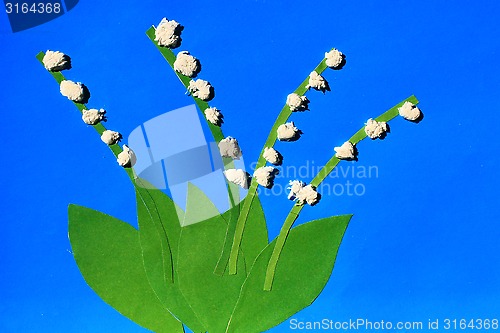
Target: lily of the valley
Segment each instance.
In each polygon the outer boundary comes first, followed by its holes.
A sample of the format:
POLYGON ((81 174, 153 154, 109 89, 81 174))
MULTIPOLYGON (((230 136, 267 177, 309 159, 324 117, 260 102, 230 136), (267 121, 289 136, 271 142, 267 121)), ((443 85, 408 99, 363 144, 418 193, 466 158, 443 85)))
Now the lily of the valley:
POLYGON ((303 182, 298 180, 294 180, 289 182, 289 186, 288 188, 290 191, 288 195, 288 199, 297 201, 297 203, 301 205, 306 203, 312 206, 318 203, 321 197, 320 195, 312 185, 307 185, 303 182))
POLYGON ((85 94, 83 86, 83 84, 79 82, 74 82, 70 80, 63 80, 60 84, 60 91, 62 95, 66 97, 70 100, 74 102, 80 103, 84 101, 85 99, 85 94))
POLYGON ((222 157, 226 157, 234 159, 238 159, 242 156, 242 152, 239 146, 238 141, 234 138, 229 136, 219 142, 218 146, 222 157))
POLYGON ((277 138, 281 141, 295 141, 299 139, 301 134, 301 131, 296 127, 295 126, 293 122, 289 122, 279 126, 277 130, 277 138))
POLYGON ((48 71, 54 72, 72 68, 71 67, 71 61, 70 57, 63 53, 59 51, 55 51, 47 50, 42 60, 44 66, 48 71))
POLYGON ((175 71, 180 73, 188 77, 195 77, 199 72, 201 68, 200 64, 198 59, 191 55, 186 51, 180 51, 177 56, 173 66, 175 71))
POLYGON ((95 125, 102 121, 103 121, 107 120, 105 116, 106 112, 104 109, 96 110, 98 109, 91 109, 87 110, 83 110, 82 113, 82 119, 86 124, 91 125, 95 125))
POLYGON ((259 168, 255 170, 253 176, 257 183, 262 186, 266 188, 271 188, 274 184, 274 180, 275 176, 279 173, 278 169, 271 166, 265 166, 259 168))
POLYGON ((421 111, 417 106, 412 103, 406 100, 402 106, 398 108, 399 113, 403 118, 407 120, 414 121, 418 120, 421 116, 421 111))
POLYGON ((105 130, 102 134, 101 136, 101 140, 108 145, 113 145, 117 143, 121 140, 122 136, 119 132, 109 130, 105 130))
POLYGON ((370 139, 382 138, 385 136, 389 128, 386 122, 377 122, 377 121, 370 118, 367 122, 365 128, 365 132, 370 139))
POLYGON ((123 147, 123 151, 118 154, 117 159, 118 164, 123 167, 127 168, 131 167, 135 165, 137 159, 135 153, 128 146, 124 144, 123 147))
POLYGON ((265 147, 264 150, 263 157, 270 163, 276 165, 280 165, 282 162, 283 157, 282 156, 279 152, 272 147, 265 147))
POLYGON ((223 116, 221 112, 217 108, 213 107, 208 107, 210 108, 205 109, 204 113, 207 120, 214 125, 219 126, 222 124, 223 120, 223 116))
POLYGON ((181 42, 181 37, 180 37, 183 27, 179 23, 174 20, 170 20, 163 18, 160 23, 155 29, 155 40, 158 44, 160 46, 171 48, 175 48, 179 46, 181 42))
POLYGON ((214 90, 210 83, 207 81, 199 79, 195 80, 190 80, 188 88, 188 92, 194 96, 204 101, 208 101, 212 99, 214 94, 214 90))
POLYGON ((335 69, 339 67, 342 64, 343 60, 343 53, 338 50, 334 48, 330 51, 325 53, 325 62, 328 67, 335 69))
POLYGON ((248 189, 249 181, 249 177, 248 173, 241 169, 228 169, 223 172, 225 176, 228 181, 238 185, 245 189, 248 189))
POLYGON ((295 93, 290 93, 287 97, 286 103, 289 107, 292 112, 296 111, 300 111, 307 110, 309 101, 306 96, 302 96, 295 93))
POLYGON ((336 152, 335 156, 339 159, 348 160, 352 160, 356 158, 356 146, 349 141, 345 141, 340 147, 334 147, 334 151, 336 152))
POLYGON ((306 87, 307 89, 312 88, 316 90, 324 92, 328 90, 330 90, 328 83, 324 77, 319 74, 315 71, 312 71, 310 74, 307 86, 306 87))

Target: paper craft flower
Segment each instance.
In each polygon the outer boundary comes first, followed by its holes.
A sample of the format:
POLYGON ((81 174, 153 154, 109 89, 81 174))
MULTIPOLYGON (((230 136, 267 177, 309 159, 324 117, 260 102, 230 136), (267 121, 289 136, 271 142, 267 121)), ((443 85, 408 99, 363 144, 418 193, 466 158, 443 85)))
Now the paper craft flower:
POLYGON ((280 125, 277 130, 277 136, 278 140, 283 141, 295 141, 299 139, 301 134, 301 132, 296 126, 295 128, 294 122, 291 122, 280 125))
POLYGON ((258 184, 266 188, 271 188, 274 184, 274 180, 275 176, 279 173, 278 169, 271 166, 265 166, 259 168, 255 170, 253 176, 258 184))
POLYGON ((188 92, 194 96, 204 101, 208 101, 212 99, 214 94, 213 89, 213 88, 208 81, 207 81, 199 79, 195 80, 190 80, 188 88, 188 92))
POLYGON ((221 112, 217 108, 213 107, 208 107, 210 108, 205 109, 204 113, 207 120, 214 125, 219 126, 220 126, 223 121, 223 116, 221 112))
POLYGON ((316 90, 324 92, 330 89, 328 83, 324 77, 319 74, 316 71, 312 71, 310 74, 308 83, 306 87, 307 89, 312 88, 316 90))
POLYGON ((318 203, 321 197, 320 195, 312 185, 307 185, 303 182, 298 180, 294 180, 289 182, 290 186, 288 188, 290 191, 288 195, 288 199, 292 200, 296 200, 299 205, 304 205, 302 204, 306 203, 310 205, 313 206, 318 203))
POLYGON ((241 169, 229 169, 224 171, 224 174, 227 180, 231 182, 240 186, 245 189, 248 189, 249 176, 248 173, 241 169))
POLYGON ((83 110, 82 113, 82 119, 86 124, 91 125, 95 125, 102 121, 105 121, 106 117, 105 118, 106 111, 103 109, 98 110, 96 109, 91 109, 89 110, 83 110))
POLYGON ((382 138, 385 136, 388 130, 388 126, 386 122, 377 122, 377 121, 370 118, 367 122, 365 127, 365 131, 368 137, 372 138, 370 139, 382 138))
POLYGON ((170 48, 175 48, 179 46, 181 42, 181 37, 180 37, 183 27, 179 23, 174 20, 170 20, 163 18, 158 26, 155 30, 155 40, 159 46, 170 48))
POLYGON ((300 111, 307 110, 309 101, 306 96, 301 96, 295 93, 292 93, 287 96, 286 104, 290 107, 291 112, 292 111, 300 111))
POLYGON ((412 103, 408 101, 406 101, 402 106, 398 108, 399 113, 403 118, 407 120, 414 121, 418 120, 421 116, 421 110, 416 106, 412 103))
POLYGON ((325 62, 328 67, 336 69, 337 68, 342 64, 343 60, 343 53, 338 50, 334 48, 330 51, 325 53, 325 57, 326 61, 325 62))
POLYGON ((340 159, 347 160, 351 160, 356 158, 356 147, 351 142, 347 141, 346 141, 339 147, 334 147, 334 151, 336 152, 335 156, 340 159))
POLYGON ((174 63, 174 70, 188 77, 195 77, 199 72, 201 70, 199 60, 191 55, 186 51, 182 51, 178 53, 178 54, 174 63))
POLYGON ((47 50, 44 56, 42 61, 46 69, 53 72, 59 71, 71 68, 71 61, 70 57, 59 51, 55 51, 47 50))
POLYGON ((271 147, 265 147, 264 150, 263 157, 270 163, 276 165, 280 165, 282 162, 282 156, 278 151, 271 147))
POLYGON ((105 130, 102 134, 101 136, 101 140, 108 145, 113 145, 117 143, 121 140, 122 136, 119 132, 109 130, 105 130))
POLYGON ((137 159, 135 153, 128 146, 124 144, 122 149, 124 150, 122 152, 118 154, 117 159, 117 163, 121 166, 127 168, 133 167, 135 164, 137 159))
POLYGON ((82 83, 78 82, 76 83, 72 81, 68 80, 63 80, 60 84, 60 91, 63 96, 67 97, 71 101, 79 103, 84 101, 85 99, 85 94, 84 89, 82 83))
POLYGON ((234 138, 229 136, 219 142, 218 146, 222 157, 226 157, 234 159, 238 159, 242 156, 242 152, 239 146, 238 141, 234 138))

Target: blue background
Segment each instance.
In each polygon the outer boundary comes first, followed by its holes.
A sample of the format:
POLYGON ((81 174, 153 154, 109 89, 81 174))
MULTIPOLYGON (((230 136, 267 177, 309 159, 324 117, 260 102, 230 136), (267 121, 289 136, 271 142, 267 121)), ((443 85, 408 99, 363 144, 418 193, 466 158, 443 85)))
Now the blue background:
MULTIPOLYGON (((212 103, 225 114, 224 134, 239 138, 248 165, 257 158, 266 136, 289 92, 293 91, 332 46, 347 54, 347 65, 341 70, 324 72, 333 90, 325 95, 315 91, 308 92, 311 111, 291 116, 305 135, 296 143, 278 143, 287 165, 303 166, 309 160, 320 166, 332 155, 333 150, 366 122, 413 93, 419 98, 426 118, 418 125, 397 118, 391 124, 392 131, 384 141, 360 142, 358 166, 377 166, 378 177, 352 180, 366 188, 364 196, 325 195, 319 205, 304 209, 299 222, 338 214, 355 213, 341 247, 332 278, 315 304, 293 317, 299 320, 319 320, 327 318, 337 321, 360 318, 397 321, 454 318, 500 318, 500 235, 498 114, 499 74, 499 1, 276 1, 186 1, 81 1, 73 10, 55 20, 23 32, 12 33, 5 13, 0 13, 1 118, 0 283, 0 332, 141 332, 145 331, 110 308, 85 284, 72 257, 67 234, 67 205, 75 203, 97 209, 135 224, 133 188, 111 154, 92 129, 83 124, 74 106, 59 94, 56 83, 34 57, 40 51, 50 49, 66 52, 73 57, 73 69, 65 74, 68 78, 86 83, 92 94, 89 106, 107 109, 110 117, 106 127, 125 133, 161 113, 193 103, 176 77, 144 32, 164 16, 184 24, 182 47, 200 59, 204 67, 199 77, 210 80, 218 94, 212 103)), ((283 196, 262 196, 272 238, 276 235, 292 203, 283 196)), ((290 332, 288 320, 271 332, 290 332)), ((329 179, 331 185, 346 179, 329 179)), ((288 179, 279 178, 277 184, 285 184, 288 179)))

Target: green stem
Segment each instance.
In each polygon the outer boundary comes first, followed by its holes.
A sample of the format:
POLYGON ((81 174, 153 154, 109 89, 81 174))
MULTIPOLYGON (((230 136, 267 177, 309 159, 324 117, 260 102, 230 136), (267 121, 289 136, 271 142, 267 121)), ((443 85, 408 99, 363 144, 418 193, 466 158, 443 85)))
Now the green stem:
MULTIPOLYGON (((277 264, 290 230, 298 217, 300 212, 304 205, 295 205, 289 213, 280 231, 272 254, 268 264, 264 285, 264 291, 271 291, 277 264)), ((318 187, 335 168, 339 164, 340 160, 336 157, 334 155, 318 173, 310 183, 313 186, 318 187)), ((413 95, 399 103, 375 119, 377 121, 382 121, 387 122, 396 117, 399 113, 398 108, 408 101, 418 105, 418 99, 413 95)), ((353 144, 357 144, 367 137, 363 126, 348 140, 353 144)))
MULTIPOLYGON (((244 201, 237 223, 233 240, 229 262, 229 274, 237 274, 237 261, 246 222, 247 222, 248 216, 253 200, 256 195, 258 185, 255 179, 252 179, 246 198, 244 201)), ((286 103, 278 116, 262 149, 255 168, 256 169, 265 165, 266 161, 263 155, 266 147, 273 147, 277 140, 277 131, 278 127, 286 122, 290 117, 292 112, 286 103)), ((294 92, 302 97, 307 92, 308 76, 299 86, 294 92)), ((327 69, 326 60, 324 58, 314 70, 319 74, 323 73, 327 69)))
MULTIPOLYGON (((61 72, 52 72, 49 72, 60 86, 61 81, 67 80, 61 72)), ((100 137, 107 128, 101 123, 99 123, 91 126, 97 131, 100 137)), ((117 144, 108 146, 116 158, 121 151, 123 151, 121 147, 117 144)), ((135 176, 134 172, 132 168, 123 168, 132 182, 134 183, 135 176)), ((86 105, 82 103, 72 102, 82 114, 84 110, 88 109, 86 105)), ((44 52, 40 52, 35 56, 40 62, 43 66, 43 58, 46 54, 44 52)))

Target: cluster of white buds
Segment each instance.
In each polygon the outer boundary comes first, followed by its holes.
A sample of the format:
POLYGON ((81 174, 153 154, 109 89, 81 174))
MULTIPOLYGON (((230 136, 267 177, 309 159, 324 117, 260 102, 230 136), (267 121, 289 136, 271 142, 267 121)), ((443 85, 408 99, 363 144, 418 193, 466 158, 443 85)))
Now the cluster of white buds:
POLYGON ((296 127, 295 128, 294 122, 289 122, 279 126, 277 130, 277 138, 281 141, 295 141, 299 139, 302 132, 296 127))
POLYGON ((321 196, 311 184, 307 185, 303 182, 298 180, 294 180, 289 182, 288 190, 290 190, 288 195, 288 199, 292 200, 296 200, 298 204, 302 205, 306 203, 313 206, 319 202, 321 196))
POLYGON ((299 95, 296 93, 292 93, 287 96, 287 98, 286 103, 289 107, 292 112, 297 111, 303 111, 308 109, 308 105, 309 101, 307 97, 299 95))
POLYGON ((210 108, 205 109, 204 113, 207 120, 214 125, 219 126, 223 123, 223 116, 221 112, 217 108, 213 107, 208 107, 210 108))
POLYGON ((238 185, 245 189, 248 189, 250 175, 248 173, 241 169, 229 169, 224 171, 225 176, 228 181, 238 185))
POLYGON ((365 130, 365 134, 372 139, 380 138, 384 138, 389 129, 388 124, 385 122, 377 122, 377 121, 370 118, 366 123, 365 130))
POLYGON ((338 50, 334 48, 330 51, 325 53, 325 62, 327 66, 334 69, 338 69, 342 64, 344 60, 344 57, 342 53, 338 50))
MULTIPOLYGON (((60 84, 60 91, 63 96, 76 103, 86 103, 89 97, 89 93, 85 86, 79 82, 74 82, 70 80, 62 80, 60 84)), ((52 51, 48 50, 42 59, 42 63, 47 70, 53 72, 60 71, 66 69, 71 69, 71 61, 69 56, 59 51, 52 51)), ((106 111, 103 109, 83 109, 82 114, 82 119, 85 124, 90 125, 97 125, 102 121, 106 121, 106 111)), ((136 155, 127 145, 123 145, 123 151, 117 155, 117 161, 119 165, 128 168, 133 166, 136 161, 136 155)), ((122 135, 118 132, 105 129, 101 135, 101 140, 108 145, 115 145, 122 139, 122 135)))
POLYGON ((238 159, 242 156, 242 152, 236 139, 229 136, 219 142, 218 146, 222 157, 226 157, 234 159, 238 159))
POLYGON ((357 151, 357 149, 354 144, 349 141, 345 141, 340 147, 334 147, 334 151, 336 152, 335 157, 342 160, 352 160, 356 159, 357 151))
POLYGON ((180 73, 185 76, 190 77, 194 77, 201 71, 201 66, 199 60, 191 55, 186 51, 182 51, 177 54, 177 56, 173 66, 175 71, 180 73))
POLYGON ((270 166, 262 166, 264 167, 257 168, 254 172, 253 176, 258 184, 266 188, 271 188, 274 184, 274 180, 275 176, 280 172, 277 168, 270 166))
POLYGON ((210 83, 207 81, 199 79, 195 80, 190 80, 188 88, 188 92, 195 97, 200 99, 204 101, 210 101, 214 96, 214 90, 210 83))
POLYGON ((313 88, 313 89, 324 92, 330 90, 329 85, 325 78, 319 74, 315 71, 312 71, 309 76, 308 84, 306 86, 307 89, 313 88))
POLYGON ((170 48, 175 48, 179 46, 182 40, 180 36, 184 27, 177 22, 173 20, 169 20, 165 18, 163 18, 160 23, 155 29, 155 40, 159 46, 170 48))
POLYGON ((409 101, 405 101, 402 106, 398 108, 399 113, 404 119, 412 121, 418 121, 422 116, 421 110, 415 105, 409 101))
POLYGON ((281 165, 283 157, 278 151, 271 147, 265 147, 264 150, 263 156, 266 160, 268 162, 275 165, 281 165))

